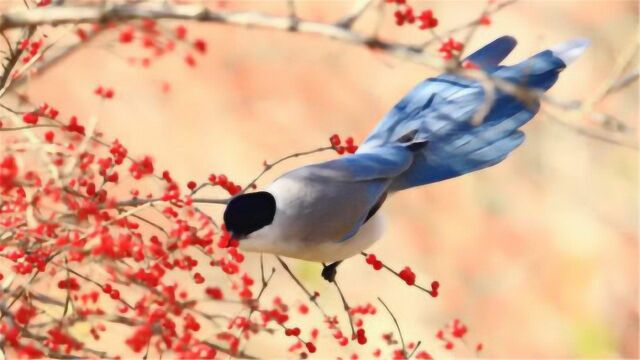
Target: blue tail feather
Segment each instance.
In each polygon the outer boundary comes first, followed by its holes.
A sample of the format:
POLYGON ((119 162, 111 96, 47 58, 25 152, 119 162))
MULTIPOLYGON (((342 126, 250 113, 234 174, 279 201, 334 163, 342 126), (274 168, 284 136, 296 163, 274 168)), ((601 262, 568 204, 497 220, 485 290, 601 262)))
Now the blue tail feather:
MULTIPOLYGON (((366 152, 372 149, 393 144, 405 145, 408 150, 418 148, 413 155, 413 163, 393 181, 390 190, 395 191, 443 180, 497 164, 524 141, 524 134, 518 130, 536 114, 539 108, 539 101, 524 104, 513 96, 497 90, 491 107, 481 124, 475 127, 470 121, 485 102, 485 89, 476 81, 451 74, 444 74, 437 77, 427 79, 413 89, 390 110, 363 143, 359 151, 366 152), (421 147, 411 147, 413 143, 428 144, 421 147)), ((506 36, 497 39, 466 58, 494 77, 520 85, 546 91, 557 81, 559 72, 582 53, 588 44, 586 40, 573 40, 537 54, 516 65, 506 66, 499 65, 516 45, 515 39, 506 36)))

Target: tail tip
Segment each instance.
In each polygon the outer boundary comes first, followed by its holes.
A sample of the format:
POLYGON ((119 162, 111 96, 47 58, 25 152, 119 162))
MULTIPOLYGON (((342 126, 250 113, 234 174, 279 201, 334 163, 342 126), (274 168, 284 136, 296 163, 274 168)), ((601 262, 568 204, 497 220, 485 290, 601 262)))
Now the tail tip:
POLYGON ((585 38, 576 38, 557 45, 549 49, 553 54, 556 57, 560 59, 567 65, 571 64, 573 62, 583 53, 590 44, 589 40, 585 38))

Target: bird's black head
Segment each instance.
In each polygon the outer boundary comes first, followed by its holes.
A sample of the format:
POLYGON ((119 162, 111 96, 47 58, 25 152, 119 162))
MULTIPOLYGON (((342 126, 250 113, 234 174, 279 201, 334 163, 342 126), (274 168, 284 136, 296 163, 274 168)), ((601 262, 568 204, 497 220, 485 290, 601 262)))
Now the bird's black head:
POLYGON ((262 191, 237 196, 230 201, 227 206, 224 213, 224 222, 228 231, 237 239, 241 239, 258 230, 272 223, 276 210, 276 201, 272 194, 262 191))

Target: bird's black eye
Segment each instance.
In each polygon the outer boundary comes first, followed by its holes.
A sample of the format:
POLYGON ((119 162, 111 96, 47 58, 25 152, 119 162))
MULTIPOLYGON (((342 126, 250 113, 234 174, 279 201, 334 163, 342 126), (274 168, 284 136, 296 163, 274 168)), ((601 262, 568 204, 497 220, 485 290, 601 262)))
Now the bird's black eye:
POLYGON ((232 199, 227 206, 224 213, 224 221, 227 229, 237 237, 241 237, 246 236, 272 223, 276 212, 276 201, 272 194, 262 191, 258 192, 240 195, 232 199))

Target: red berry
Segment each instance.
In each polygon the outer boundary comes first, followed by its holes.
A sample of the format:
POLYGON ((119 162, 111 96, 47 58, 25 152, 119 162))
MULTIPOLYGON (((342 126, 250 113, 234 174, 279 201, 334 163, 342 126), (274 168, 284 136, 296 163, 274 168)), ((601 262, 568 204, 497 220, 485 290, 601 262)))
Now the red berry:
POLYGON ((134 31, 133 27, 127 27, 120 32, 119 37, 119 41, 122 43, 128 43, 132 41, 134 36, 134 31))
POLYGON ((311 342, 307 342, 306 345, 307 350, 311 353, 315 353, 316 349, 315 345, 311 342))
POLYGON ((187 34, 187 30, 185 26, 183 25, 178 25, 175 30, 176 37, 179 39, 183 39, 185 38, 187 34))
POLYGON ((120 299, 120 295, 119 290, 115 289, 113 289, 110 294, 110 297, 115 300, 116 300, 120 299))
POLYGON ((198 284, 202 284, 205 280, 203 276, 198 272, 194 274, 194 281, 198 284))
POLYGON ((108 294, 112 292, 112 286, 108 283, 103 286, 103 292, 108 294))
POLYGON ((347 137, 349 138, 346 138, 345 142, 347 146, 349 146, 354 145, 354 141, 352 137, 347 137))
POLYGON ((466 69, 476 70, 480 69, 480 67, 471 61, 467 60, 463 62, 462 66, 466 69))
POLYGON ((439 289, 440 285, 438 281, 433 281, 431 284, 432 291, 433 290, 435 290, 439 289))
POLYGON ((334 134, 329 138, 330 142, 333 147, 338 147, 341 143, 341 141, 339 135, 335 134, 334 134))
POLYGON ((196 188, 197 184, 193 181, 189 181, 187 184, 187 186, 190 190, 194 190, 196 188))
POLYGON ((377 260, 375 255, 373 254, 369 254, 366 258, 366 262, 371 265, 375 263, 376 261, 377 260))
POLYGON ((76 34, 81 41, 86 41, 88 37, 88 36, 85 30, 81 28, 77 28, 76 30, 76 34))
POLYGON ((50 116, 53 120, 54 119, 58 116, 59 112, 58 110, 54 108, 50 108, 49 111, 49 118, 50 116))
POLYGON ((416 276, 415 275, 409 267, 405 267, 399 274, 400 278, 404 280, 410 286, 415 284, 415 280, 416 276))
POLYGON ((190 67, 194 67, 196 66, 196 62, 194 56, 190 54, 189 54, 185 56, 185 61, 190 67))
POLYGON ((425 10, 420 14, 419 18, 418 18, 421 23, 419 27, 422 30, 435 28, 438 24, 438 19, 433 16, 433 14, 432 10, 425 10))
POLYGON ((361 345, 362 345, 366 344, 367 340, 366 336, 365 335, 365 330, 361 328, 357 330, 356 334, 358 343, 361 345))
POLYGON ((54 139, 54 135, 55 136, 53 131, 47 131, 45 134, 45 141, 49 143, 52 143, 54 139))
POLYGON ((206 53, 207 46, 206 42, 202 39, 196 39, 193 45, 195 49, 199 52, 203 54, 206 53))
POLYGON ((32 124, 34 125, 38 123, 39 118, 38 114, 37 114, 33 112, 28 112, 30 113, 25 113, 23 116, 23 121, 28 124, 32 124))
POLYGON ((220 300, 223 299, 223 293, 221 289, 217 287, 208 287, 205 291, 207 295, 216 300, 220 300))

